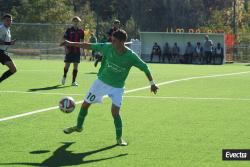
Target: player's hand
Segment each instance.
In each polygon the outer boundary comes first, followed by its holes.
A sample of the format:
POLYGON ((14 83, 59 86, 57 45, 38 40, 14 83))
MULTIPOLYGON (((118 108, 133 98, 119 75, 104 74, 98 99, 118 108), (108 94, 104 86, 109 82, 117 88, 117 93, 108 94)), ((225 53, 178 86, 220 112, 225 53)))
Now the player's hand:
POLYGON ((155 95, 156 94, 158 89, 159 89, 157 85, 156 87, 155 83, 154 85, 151 85, 151 93, 152 91, 155 95))
POLYGON ((70 43, 68 40, 64 40, 60 45, 61 46, 69 46, 69 42, 70 43))
POLYGON ((16 40, 15 38, 15 40, 11 40, 10 44, 13 45, 15 44, 16 40))
POLYGON ((95 58, 99 61, 103 60, 102 59, 102 55, 100 53, 96 53, 95 56, 95 58))

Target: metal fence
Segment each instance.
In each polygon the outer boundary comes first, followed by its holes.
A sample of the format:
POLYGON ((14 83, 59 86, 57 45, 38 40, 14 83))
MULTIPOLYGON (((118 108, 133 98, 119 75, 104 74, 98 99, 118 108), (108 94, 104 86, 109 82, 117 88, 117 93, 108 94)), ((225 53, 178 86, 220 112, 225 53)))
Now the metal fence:
POLYGON ((236 62, 249 63, 250 61, 250 43, 248 44, 239 44, 234 47, 234 61, 236 62))
POLYGON ((28 23, 13 23, 12 27, 11 28, 12 39, 16 39, 17 40, 15 45, 10 47, 8 50, 9 53, 16 57, 20 57, 41 58, 39 59, 46 58, 53 58, 62 57, 64 54, 64 48, 59 46, 60 41, 62 41, 65 30, 71 25, 67 24, 56 24, 28 23))
MULTIPOLYGON (((41 58, 39 59, 48 58, 56 58, 64 56, 64 48, 59 46, 59 44, 62 40, 64 33, 67 28, 71 26, 70 24, 61 24, 39 23, 13 23, 11 30, 12 38, 17 40, 16 44, 7 50, 14 56, 19 57, 23 57, 28 56, 32 58, 41 58)), ((250 39, 250 34, 240 34, 241 37, 244 37, 245 40, 242 43, 238 44, 231 48, 227 48, 225 57, 228 62, 250 62, 250 39)), ((87 55, 90 53, 88 52, 82 54, 87 55)), ((87 37, 85 40, 87 41, 87 37)))

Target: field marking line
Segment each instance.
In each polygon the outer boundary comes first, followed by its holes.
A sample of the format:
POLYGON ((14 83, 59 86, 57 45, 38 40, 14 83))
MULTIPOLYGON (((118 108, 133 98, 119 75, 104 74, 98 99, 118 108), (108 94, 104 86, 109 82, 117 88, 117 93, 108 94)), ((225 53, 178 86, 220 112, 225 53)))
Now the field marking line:
POLYGON ((147 99, 175 99, 179 100, 177 99, 186 100, 221 100, 236 101, 250 101, 250 98, 234 98, 218 97, 187 97, 183 96, 181 97, 175 96, 177 97, 171 96, 122 96, 125 98, 136 98, 140 99, 138 98, 147 99))
MULTIPOLYGON (((222 77, 226 76, 230 76, 244 74, 250 73, 250 71, 246 71, 244 72, 239 72, 224 74, 217 74, 211 75, 201 76, 191 77, 180 79, 173 80, 159 83, 157 83, 158 86, 165 85, 178 82, 187 81, 195 79, 210 78, 222 77)), ((147 86, 139 88, 126 91, 125 93, 129 93, 134 92, 141 90, 143 90, 150 87, 151 86, 147 86)))
POLYGON ((73 94, 59 93, 54 93, 44 92, 36 91, 38 92, 33 92, 19 91, 0 91, 0 93, 10 93, 25 94, 31 94, 46 95, 56 95, 71 96, 83 96, 83 94, 73 94))
MULTIPOLYGON (((246 71, 244 72, 239 72, 224 74, 218 74, 202 76, 191 77, 180 79, 173 80, 159 83, 157 85, 159 86, 173 83, 185 81, 196 79, 209 78, 222 77, 226 76, 230 76, 244 74, 250 73, 250 71, 246 71)), ((0 122, 1 122, 9 120, 26 116, 31 115, 38 113, 39 113, 56 109, 58 109, 58 106, 53 106, 55 107, 51 107, 43 109, 33 111, 21 114, 16 115, 3 118, 0 118, 0 122)), ((147 86, 143 87, 130 90, 124 92, 125 94, 128 93, 134 92, 146 89, 147 89, 151 86, 147 86)), ((83 102, 83 100, 76 102, 76 104, 79 104, 83 102)), ((105 98, 107 97, 106 95, 105 98)))

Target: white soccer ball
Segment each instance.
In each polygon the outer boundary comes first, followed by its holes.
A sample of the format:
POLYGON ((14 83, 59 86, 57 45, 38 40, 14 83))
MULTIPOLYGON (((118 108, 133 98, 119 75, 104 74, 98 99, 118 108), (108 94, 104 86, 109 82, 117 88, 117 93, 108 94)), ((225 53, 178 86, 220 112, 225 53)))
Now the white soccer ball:
POLYGON ((71 97, 66 97, 62 98, 59 102, 59 108, 62 112, 67 113, 71 113, 75 108, 75 100, 71 97))

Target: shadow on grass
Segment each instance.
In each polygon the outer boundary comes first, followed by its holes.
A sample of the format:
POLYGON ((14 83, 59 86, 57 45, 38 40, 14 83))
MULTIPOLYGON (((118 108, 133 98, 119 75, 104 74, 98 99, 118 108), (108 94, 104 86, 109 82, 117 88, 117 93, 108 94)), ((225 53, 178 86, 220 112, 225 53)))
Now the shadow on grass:
MULTIPOLYGON (((94 154, 107 150, 111 149, 117 146, 118 145, 113 145, 96 150, 91 151, 82 153, 73 153, 72 151, 68 151, 66 150, 69 146, 73 144, 75 142, 63 142, 63 145, 58 148, 58 149, 54 151, 52 156, 40 163, 21 162, 11 163, 0 163, 1 166, 7 166, 5 165, 11 166, 15 165, 38 166, 55 167, 68 166, 79 165, 84 164, 97 162, 125 156, 129 154, 121 154, 114 156, 103 158, 91 160, 88 160, 84 161, 84 158, 93 154, 94 154)), ((39 151, 35 151, 29 152, 32 154, 40 154, 49 152, 49 150, 37 150, 39 151)))
POLYGON ((86 72, 88 73, 83 73, 86 74, 99 74, 96 72, 86 72))
POLYGON ((51 86, 40 88, 33 88, 28 90, 28 92, 32 92, 46 90, 63 89, 61 88, 71 87, 69 86, 55 85, 56 86, 51 86))

